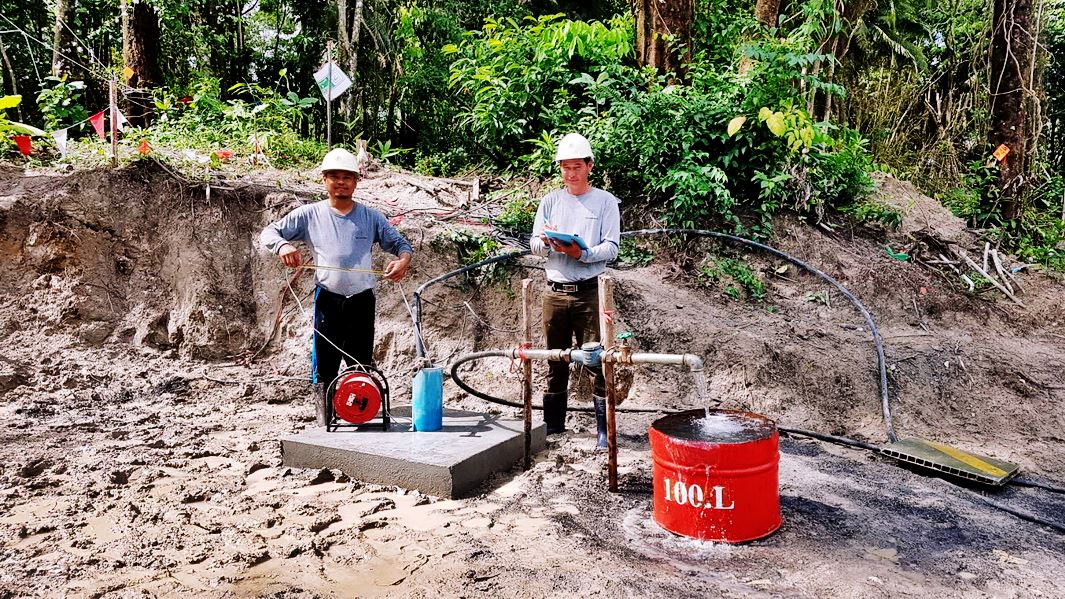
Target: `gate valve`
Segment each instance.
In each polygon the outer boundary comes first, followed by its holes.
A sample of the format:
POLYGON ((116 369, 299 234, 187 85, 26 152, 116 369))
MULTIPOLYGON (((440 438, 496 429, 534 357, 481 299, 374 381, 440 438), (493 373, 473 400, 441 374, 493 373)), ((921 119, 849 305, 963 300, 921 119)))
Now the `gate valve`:
POLYGON ((631 348, 628 341, 634 337, 633 331, 626 331, 617 334, 616 338, 618 342, 619 362, 624 363, 628 363, 630 360, 631 348))

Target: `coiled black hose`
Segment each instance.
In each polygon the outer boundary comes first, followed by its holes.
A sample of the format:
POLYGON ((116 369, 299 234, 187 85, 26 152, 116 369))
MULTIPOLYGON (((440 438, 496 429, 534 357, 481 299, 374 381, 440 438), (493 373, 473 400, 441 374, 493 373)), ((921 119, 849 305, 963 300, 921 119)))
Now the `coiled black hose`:
MULTIPOLYGON (((493 403, 516 408, 523 408, 524 404, 507 400, 490 395, 477 390, 465 383, 458 372, 458 368, 465 363, 490 357, 502 357, 509 358, 510 354, 501 350, 489 350, 465 355, 456 360, 452 365, 450 372, 451 379, 462 389, 471 395, 493 403)), ((662 413, 668 411, 659 409, 629 408, 620 408, 616 411, 626 413, 662 413)), ((594 412, 593 408, 583 407, 569 407, 568 411, 589 412, 594 412)), ((542 406, 534 403, 532 407, 537 410, 542 410, 542 406)))
MULTIPOLYGON (((897 441, 890 410, 886 362, 881 337, 871 315, 861 302, 835 279, 816 268, 780 250, 758 242, 736 236, 709 230, 662 228, 658 229, 645 229, 622 232, 621 237, 632 237, 649 235, 682 234, 716 238, 734 242, 761 250, 785 260, 821 278, 833 286, 857 308, 870 328, 878 359, 880 393, 883 416, 888 437, 891 442, 897 441)), ((426 354, 421 332, 421 295, 431 286, 456 276, 500 261, 512 259, 528 254, 530 250, 517 250, 490 258, 438 276, 421 285, 414 293, 414 321, 417 358, 424 359, 426 354)), ((499 398, 493 398, 498 403, 511 404, 499 398)), ((456 370, 452 367, 452 377, 456 370)))
MULTIPOLYGON (((815 275, 829 283, 854 305, 869 326, 877 354, 879 374, 879 386, 883 416, 888 437, 891 442, 897 441, 890 409, 886 363, 881 336, 870 313, 854 295, 833 278, 820 270, 776 248, 752 240, 710 230, 690 229, 658 228, 622 232, 621 237, 633 237, 647 235, 682 234, 716 238, 759 249, 789 262, 815 275)), ((417 354, 419 358, 425 358, 425 350, 421 336, 421 294, 431 286, 460 274, 495 263, 529 254, 529 250, 515 250, 441 275, 421 285, 414 293, 414 323, 416 331, 417 354)), ((475 353, 462 357, 452 365, 451 376, 457 385, 468 393, 490 402, 522 409, 522 404, 512 402, 483 393, 467 385, 460 377, 457 370, 460 365, 475 360, 490 357, 509 357, 504 351, 495 350, 475 353)), ((782 433, 809 437, 830 443, 881 453, 880 447, 863 441, 793 428, 779 427, 782 433)), ((1065 493, 1065 488, 1057 484, 1015 476, 1008 484, 1044 489, 1056 493, 1065 493)), ((1019 512, 1001 504, 984 499, 987 504, 1027 520, 1062 531, 1062 525, 1019 512)), ((616 408, 621 413, 670 413, 666 410, 630 408, 616 408)), ((592 408, 574 407, 573 411, 592 412, 592 408)), ((535 404, 533 409, 543 409, 535 404)))

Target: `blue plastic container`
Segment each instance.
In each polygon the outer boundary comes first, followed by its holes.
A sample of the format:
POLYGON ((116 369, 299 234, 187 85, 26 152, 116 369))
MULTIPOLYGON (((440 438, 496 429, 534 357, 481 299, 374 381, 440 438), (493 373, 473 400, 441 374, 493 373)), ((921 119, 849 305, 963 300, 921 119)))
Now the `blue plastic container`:
POLYGON ((413 399, 412 404, 412 414, 414 430, 424 432, 439 431, 442 427, 443 395, 443 368, 427 367, 419 371, 413 379, 412 388, 413 399))

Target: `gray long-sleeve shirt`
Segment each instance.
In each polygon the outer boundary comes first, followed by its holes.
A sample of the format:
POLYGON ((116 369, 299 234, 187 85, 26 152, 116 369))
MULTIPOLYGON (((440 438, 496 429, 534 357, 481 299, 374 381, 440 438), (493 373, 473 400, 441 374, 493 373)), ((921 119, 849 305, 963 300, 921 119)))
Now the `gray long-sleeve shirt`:
MULTIPOLYGON (((378 211, 357 203, 347 215, 342 215, 330 207, 328 199, 296 208, 281 219, 266 226, 259 237, 262 245, 276 254, 286 242, 302 241, 311 248, 315 265, 370 270, 372 266, 372 245, 376 242, 386 251, 398 256, 405 252, 413 254, 412 246, 378 211)), ((376 279, 372 273, 315 270, 316 285, 335 293, 350 296, 374 287, 376 279)))
POLYGON ((531 252, 535 255, 548 257, 545 269, 548 280, 561 283, 570 283, 595 277, 605 271, 607 263, 617 258, 620 244, 620 216, 617 198, 608 192, 594 187, 580 196, 575 196, 562 189, 550 193, 542 199, 536 214, 530 245, 531 252), (539 238, 548 223, 558 232, 579 235, 588 247, 578 260, 554 251, 539 238))

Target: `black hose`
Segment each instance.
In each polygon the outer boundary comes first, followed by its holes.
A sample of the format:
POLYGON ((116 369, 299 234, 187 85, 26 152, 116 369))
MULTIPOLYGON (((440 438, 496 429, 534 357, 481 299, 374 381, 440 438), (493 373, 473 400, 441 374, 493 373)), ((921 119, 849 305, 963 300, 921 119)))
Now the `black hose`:
POLYGON ((831 443, 849 447, 867 450, 879 453, 880 449, 878 446, 855 439, 830 435, 798 429, 783 427, 778 427, 779 431, 786 434, 803 436, 831 443))
MULTIPOLYGON (((776 248, 751 240, 710 230, 660 228, 662 229, 645 229, 622 232, 621 237, 669 234, 683 234, 717 238, 749 246, 764 251, 787 261, 818 276, 833 286, 858 309, 870 328, 878 359, 879 383, 883 416, 888 437, 891 442, 897 441, 890 409, 886 362, 881 338, 872 316, 860 301, 836 280, 818 269, 776 248)), ((528 254, 530 250, 514 250, 438 276, 421 285, 414 293, 414 317, 416 354, 419 359, 425 358, 426 354, 421 332, 422 311, 421 306, 421 294, 431 286, 458 275, 498 262, 519 257, 528 254)), ((505 401, 498 398, 492 398, 499 403, 505 401)))
POLYGON ((719 238, 759 249, 785 260, 818 276, 833 286, 858 309, 870 328, 877 354, 880 378, 879 382, 883 416, 888 437, 891 442, 897 441, 890 410, 886 362, 881 338, 872 316, 859 300, 836 280, 818 269, 780 250, 755 241, 714 231, 695 229, 646 229, 623 232, 621 237, 662 234, 685 234, 719 238))
POLYGON ((421 295, 430 286, 467 272, 498 262, 519 257, 528 254, 531 250, 514 250, 461 268, 453 271, 442 274, 424 283, 414 291, 413 316, 415 330, 416 358, 423 359, 427 356, 422 336, 421 323, 422 318, 421 295))
POLYGON ((1023 520, 1045 526, 1055 530, 1060 533, 1065 534, 1065 525, 1039 517, 1035 515, 1015 509, 995 501, 993 501, 981 495, 974 493, 982 502, 990 506, 1013 515, 1023 520))
MULTIPOLYGON (((509 358, 510 354, 502 350, 489 350, 468 354, 457 359, 452 365, 450 373, 451 378, 458 386, 469 394, 489 402, 516 408, 524 408, 524 404, 510 401, 483 393, 466 384, 461 378, 458 372, 459 366, 468 362, 489 357, 502 357, 509 358)), ((660 409, 622 408, 615 408, 617 412, 628 413, 663 413, 669 411, 660 409)), ((586 407, 569 407, 569 411, 587 412, 592 413, 595 409, 586 407)), ((542 406, 533 404, 533 409, 542 410, 542 406)))
POLYGON ((1038 488, 1061 494, 1065 494, 1065 487, 1048 482, 1027 477, 1017 476, 1010 480, 1008 484, 1013 484, 1024 487, 1038 488))

